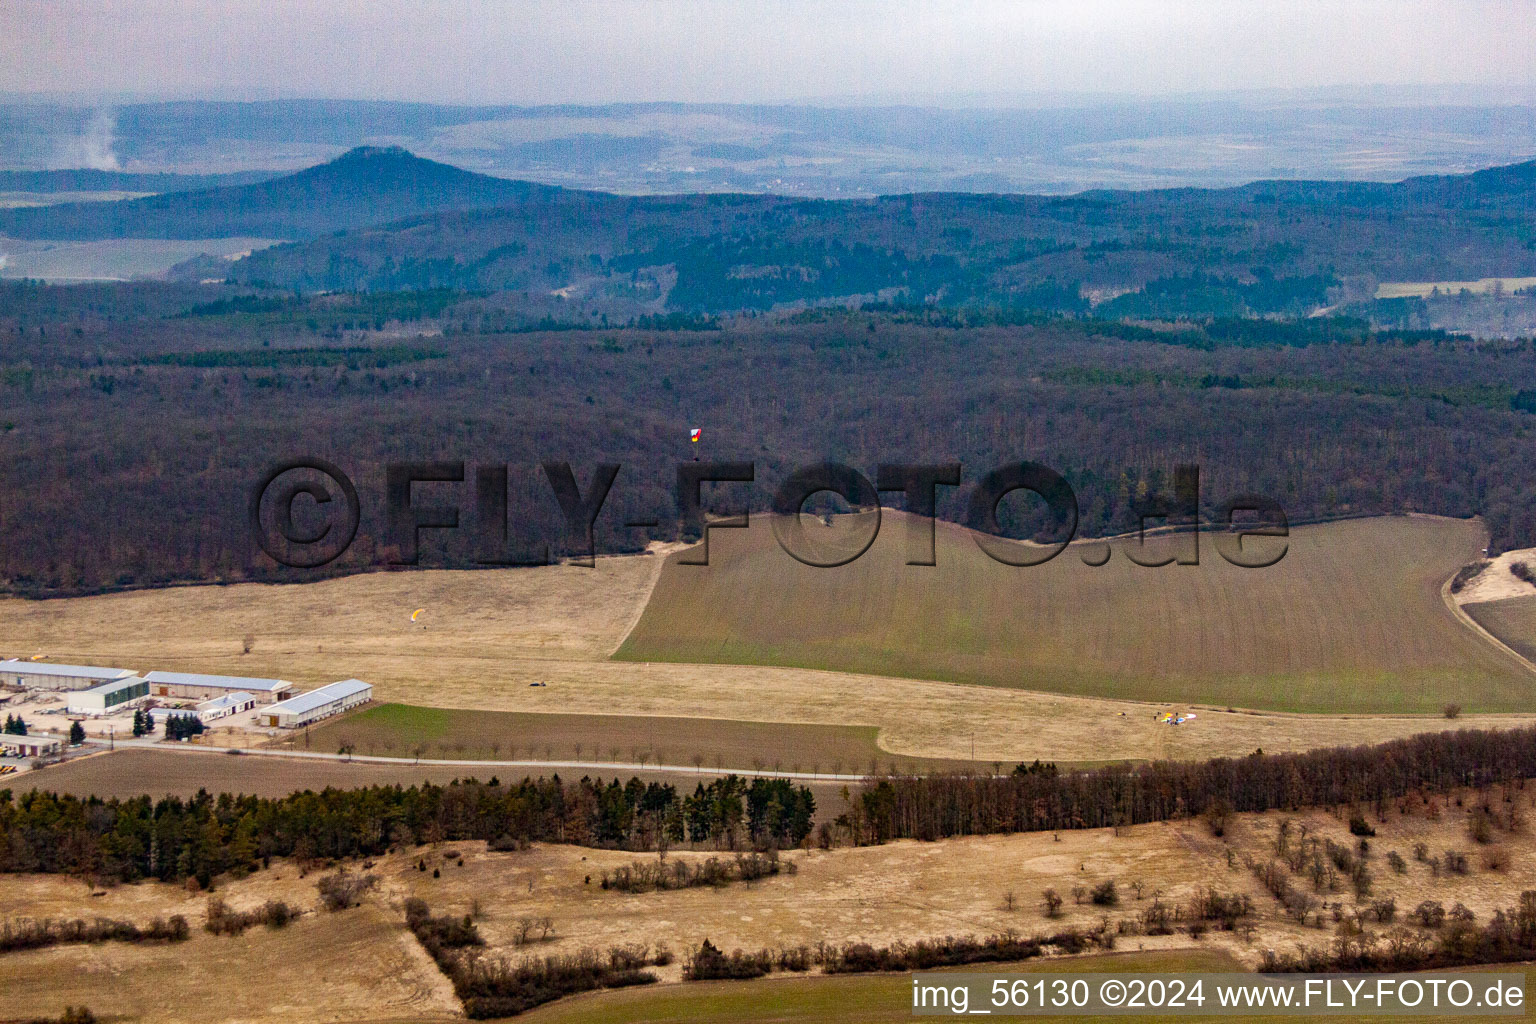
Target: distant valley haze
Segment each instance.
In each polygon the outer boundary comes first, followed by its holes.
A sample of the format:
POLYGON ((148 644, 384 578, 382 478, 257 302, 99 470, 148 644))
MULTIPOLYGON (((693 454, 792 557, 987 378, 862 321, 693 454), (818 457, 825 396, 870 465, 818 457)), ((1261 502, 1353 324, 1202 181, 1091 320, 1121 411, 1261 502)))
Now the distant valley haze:
POLYGON ((401 145, 420 155, 492 175, 621 193, 762 192, 839 198, 919 191, 1068 193, 1098 187, 1226 186, 1269 177, 1392 181, 1420 173, 1468 171, 1536 156, 1536 22, 1518 2, 1166 3, 852 2, 446 2, 277 0, 261 6, 160 0, 65 1, 0 6, 0 169, 58 168, 205 174, 301 170, 361 145, 401 145))

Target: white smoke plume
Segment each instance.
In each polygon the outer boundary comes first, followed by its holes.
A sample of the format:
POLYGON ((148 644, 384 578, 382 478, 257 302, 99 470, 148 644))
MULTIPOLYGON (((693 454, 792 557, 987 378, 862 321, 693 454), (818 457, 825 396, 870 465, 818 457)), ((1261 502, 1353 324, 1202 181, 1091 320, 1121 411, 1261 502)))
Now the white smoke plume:
POLYGON ((121 163, 115 152, 115 115, 109 110, 96 110, 80 135, 63 140, 58 164, 64 167, 114 171, 121 169, 121 163))

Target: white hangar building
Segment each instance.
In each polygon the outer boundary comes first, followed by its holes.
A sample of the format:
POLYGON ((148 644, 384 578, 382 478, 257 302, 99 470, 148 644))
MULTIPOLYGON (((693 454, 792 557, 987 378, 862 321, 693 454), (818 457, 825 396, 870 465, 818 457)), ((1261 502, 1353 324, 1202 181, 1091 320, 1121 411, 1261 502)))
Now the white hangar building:
POLYGON ((57 664, 10 659, 0 662, 0 683, 36 690, 65 691, 84 690, 131 677, 136 673, 128 669, 57 664))
POLYGON ((301 727, 371 701, 372 685, 357 679, 349 679, 327 685, 273 705, 260 711, 258 717, 263 725, 285 728, 301 727))

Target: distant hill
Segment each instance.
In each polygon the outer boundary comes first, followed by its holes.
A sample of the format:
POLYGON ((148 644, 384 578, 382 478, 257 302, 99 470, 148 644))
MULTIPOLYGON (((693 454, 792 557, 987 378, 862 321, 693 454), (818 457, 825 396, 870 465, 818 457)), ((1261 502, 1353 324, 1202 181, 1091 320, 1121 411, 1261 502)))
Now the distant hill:
POLYGON ((358 147, 325 164, 256 183, 163 194, 119 202, 75 203, 0 212, 0 235, 31 239, 177 238, 184 239, 244 236, 302 240, 330 233, 429 213, 505 205, 556 195, 561 189, 486 176, 417 157, 400 148, 358 147))
POLYGON ((1089 295, 1114 299, 1113 316, 1305 315, 1333 302, 1328 293, 1346 277, 1423 281, 1536 275, 1536 161, 1463 175, 1415 178, 1392 184, 1324 181, 1265 181, 1233 188, 1087 192, 1061 197, 1012 194, 924 193, 842 201, 734 194, 627 197, 565 190, 493 210, 441 212, 254 254, 234 267, 237 279, 303 289, 388 289, 446 288, 560 293, 587 315, 601 314, 603 298, 626 290, 656 296, 656 307, 690 313, 770 309, 798 303, 872 301, 1083 312, 1089 295))

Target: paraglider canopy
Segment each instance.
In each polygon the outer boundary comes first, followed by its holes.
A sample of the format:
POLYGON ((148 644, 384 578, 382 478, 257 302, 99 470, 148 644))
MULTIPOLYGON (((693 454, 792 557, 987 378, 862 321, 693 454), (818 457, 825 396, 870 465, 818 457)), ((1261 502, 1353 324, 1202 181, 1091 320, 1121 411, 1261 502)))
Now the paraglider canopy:
POLYGON ((416 622, 426 609, 423 608, 418 608, 411 614, 410 619, 412 623, 416 622))
POLYGON ((702 432, 701 428, 692 428, 690 431, 690 443, 698 443, 701 439, 702 432))

